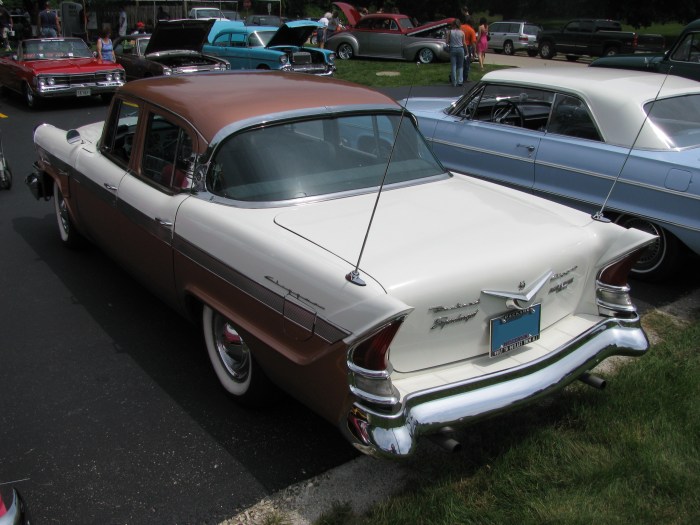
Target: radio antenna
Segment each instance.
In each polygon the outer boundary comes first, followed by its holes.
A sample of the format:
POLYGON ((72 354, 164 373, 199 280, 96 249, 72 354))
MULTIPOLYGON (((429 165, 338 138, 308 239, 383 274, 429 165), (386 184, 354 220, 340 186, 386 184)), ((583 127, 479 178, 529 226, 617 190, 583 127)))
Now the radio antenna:
POLYGON ((624 170, 626 165, 650 115, 670 74, 672 67, 671 67, 665 76, 647 113, 646 112, 642 123, 629 149, 621 167, 602 205, 600 210, 592 215, 592 219, 602 222, 610 222, 612 221, 604 216, 604 211, 615 187, 624 170))
MULTIPOLYGON (((357 262, 354 269, 345 276, 347 281, 358 286, 366 286, 365 282, 360 276, 359 267, 369 235, 378 204, 385 182, 391 162, 396 144, 405 115, 406 111, 406 105, 403 105, 400 118, 389 154, 380 185, 369 221, 357 262)), ((414 73, 414 78, 409 87, 408 95, 406 101, 410 100, 412 90, 415 80, 416 73, 414 73)), ((379 152, 379 145, 376 150, 379 152)), ((417 62, 418 67, 421 62, 417 62)))

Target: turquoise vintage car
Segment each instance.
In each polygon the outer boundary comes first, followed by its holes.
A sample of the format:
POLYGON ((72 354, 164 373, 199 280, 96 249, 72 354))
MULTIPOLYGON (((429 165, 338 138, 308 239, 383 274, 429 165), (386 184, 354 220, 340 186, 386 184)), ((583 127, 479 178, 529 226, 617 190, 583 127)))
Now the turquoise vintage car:
POLYGON ((700 19, 692 22, 686 26, 680 36, 669 50, 662 54, 640 53, 625 55, 617 55, 598 58, 591 63, 589 67, 602 67, 637 70, 680 76, 698 81, 700 80, 700 19))
POLYGON ((530 69, 514 68, 489 73, 459 100, 433 99, 410 99, 406 105, 418 118, 421 129, 444 166, 453 171, 493 181, 584 210, 600 218, 654 233, 658 237, 632 269, 634 276, 651 280, 673 276, 690 258, 685 256, 688 249, 700 255, 700 84, 684 78, 647 73, 599 68, 560 67, 530 69))
POLYGON ((281 27, 267 26, 247 26, 239 22, 222 22, 215 24, 209 35, 209 44, 204 46, 204 53, 221 57, 229 61, 232 69, 266 69, 299 72, 325 76, 331 76, 335 70, 335 55, 332 51, 304 46, 312 34, 320 28, 322 24, 308 20, 286 22, 281 27))

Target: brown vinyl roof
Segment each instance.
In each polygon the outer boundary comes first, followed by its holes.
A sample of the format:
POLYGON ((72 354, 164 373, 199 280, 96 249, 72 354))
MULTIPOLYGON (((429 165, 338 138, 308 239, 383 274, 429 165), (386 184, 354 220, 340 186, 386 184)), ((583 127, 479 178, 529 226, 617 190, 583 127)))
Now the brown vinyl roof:
POLYGON ((296 110, 313 109, 324 111, 325 107, 360 105, 380 106, 398 108, 397 103, 391 98, 371 89, 347 82, 304 74, 266 71, 251 71, 155 77, 128 83, 119 90, 124 95, 141 99, 169 110, 190 122, 202 135, 209 144, 217 132, 229 124, 266 115, 296 110))

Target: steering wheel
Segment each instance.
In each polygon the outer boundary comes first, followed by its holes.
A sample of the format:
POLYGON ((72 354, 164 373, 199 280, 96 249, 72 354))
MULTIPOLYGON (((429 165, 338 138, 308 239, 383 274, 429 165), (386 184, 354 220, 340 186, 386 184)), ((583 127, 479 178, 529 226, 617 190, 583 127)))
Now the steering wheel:
POLYGON ((524 118, 521 110, 515 103, 508 99, 503 99, 496 102, 492 107, 490 119, 491 121, 509 125, 517 125, 524 128, 524 118))

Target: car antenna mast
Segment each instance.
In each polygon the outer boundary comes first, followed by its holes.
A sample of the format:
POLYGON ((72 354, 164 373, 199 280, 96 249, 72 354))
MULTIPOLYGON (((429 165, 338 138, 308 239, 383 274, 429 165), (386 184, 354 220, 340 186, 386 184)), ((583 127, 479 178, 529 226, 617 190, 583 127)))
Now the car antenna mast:
POLYGON ((611 196, 614 188, 622 174, 626 165, 650 115, 670 74, 671 69, 669 69, 662 82, 650 107, 648 112, 646 112, 642 123, 628 151, 621 167, 599 211, 595 212, 592 216, 594 220, 602 222, 610 222, 612 221, 604 216, 604 211, 611 196))
MULTIPOLYGON (((375 201, 368 225, 360 251, 357 262, 354 269, 345 276, 347 281, 358 286, 366 286, 365 282, 360 276, 359 267, 378 205, 379 200, 383 189, 400 131, 406 112, 406 106, 403 105, 399 121, 389 154, 378 192, 375 201)), ((414 82, 411 82, 406 101, 410 100, 412 90, 414 82)), ((376 151, 379 153, 379 146, 376 151)), ((420 62, 416 64, 419 66, 420 62)), ((414 77, 415 80, 415 72, 414 77)))

